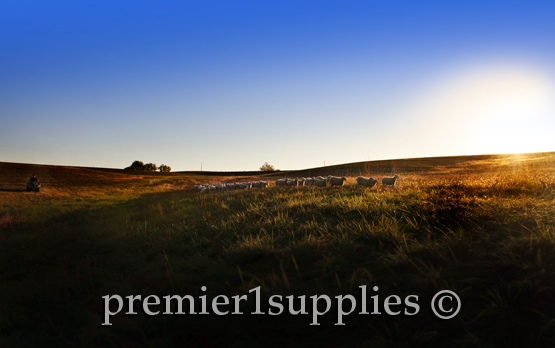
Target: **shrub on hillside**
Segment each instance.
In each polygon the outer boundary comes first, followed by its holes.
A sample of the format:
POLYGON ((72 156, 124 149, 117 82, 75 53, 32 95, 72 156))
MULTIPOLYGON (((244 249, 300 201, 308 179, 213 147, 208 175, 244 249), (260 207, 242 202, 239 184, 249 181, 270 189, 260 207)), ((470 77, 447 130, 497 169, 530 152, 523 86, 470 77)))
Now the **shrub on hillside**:
POLYGON ((164 164, 161 164, 159 167, 159 171, 162 172, 169 172, 171 171, 171 167, 164 164))
POLYGON ((275 171, 275 170, 274 166, 273 166, 269 164, 267 163, 269 162, 265 162, 259 169, 261 170, 259 171, 275 171))
POLYGON ((127 170, 144 170, 145 166, 143 162, 138 160, 137 160, 133 162, 131 166, 124 168, 127 170))
POLYGON ((157 164, 152 163, 148 163, 144 165, 144 170, 149 171, 156 171, 158 169, 156 165, 157 164))

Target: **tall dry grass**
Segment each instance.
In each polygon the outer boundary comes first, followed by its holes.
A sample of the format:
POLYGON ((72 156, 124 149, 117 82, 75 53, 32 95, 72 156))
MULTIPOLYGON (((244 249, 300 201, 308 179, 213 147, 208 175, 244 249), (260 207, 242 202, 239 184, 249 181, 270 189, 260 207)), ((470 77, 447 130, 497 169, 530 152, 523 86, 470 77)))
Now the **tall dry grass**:
POLYGON ((427 173, 401 172, 396 189, 380 187, 366 189, 355 186, 353 176, 343 188, 286 188, 210 193, 203 203, 190 186, 201 181, 234 180, 185 175, 114 179, 102 176, 79 189, 66 188, 62 176, 57 177, 60 185, 39 194, 0 191, 3 202, 0 211, 0 290, 0 344, 7 346, 180 346, 187 344, 213 346, 284 346, 296 343, 302 346, 516 346, 549 347, 555 343, 553 326, 555 278, 555 178, 552 164, 541 156, 534 157, 540 165, 523 155, 522 165, 490 159, 480 165, 470 160, 427 173), (379 286, 379 296, 418 294, 421 311, 415 316, 345 316, 346 327, 336 327, 334 315, 323 318, 322 327, 310 327, 308 316, 257 317, 248 315, 222 318, 191 316, 114 316, 112 328, 100 327, 104 308, 101 296, 108 294, 194 294, 204 285, 209 296, 241 294, 258 285, 265 299, 271 295, 355 294, 360 285, 379 286), (444 322, 434 317, 427 305, 434 293, 445 288, 456 292, 464 303, 458 317, 444 322))

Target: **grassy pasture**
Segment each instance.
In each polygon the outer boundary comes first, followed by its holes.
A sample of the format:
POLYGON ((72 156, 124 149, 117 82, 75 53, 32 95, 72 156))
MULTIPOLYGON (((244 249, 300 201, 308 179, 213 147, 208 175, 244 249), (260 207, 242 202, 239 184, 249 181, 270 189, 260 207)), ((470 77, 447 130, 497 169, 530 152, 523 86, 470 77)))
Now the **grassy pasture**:
POLYGON ((551 347, 555 342, 555 152, 518 155, 475 156, 370 162, 271 174, 275 177, 336 174, 352 175, 344 188, 306 189, 268 189, 211 193, 201 205, 192 184, 248 179, 183 173, 151 173, 97 169, 0 163, 0 347, 73 346, 81 347, 190 346, 218 347, 299 346, 342 346, 551 347), (104 313, 102 296, 109 294, 132 295, 200 295, 200 286, 206 286, 208 296, 242 294, 260 285, 263 299, 275 294, 300 296, 355 294, 359 285, 379 286, 379 301, 390 295, 419 295, 420 312, 415 315, 345 315, 345 326, 336 326, 335 308, 320 320, 321 326, 310 326, 311 316, 201 315, 126 315, 122 312, 111 319, 113 326, 101 326, 104 313), (462 299, 462 311, 452 320, 438 320, 431 312, 429 304, 434 293, 445 288, 456 292, 462 299), (397 189, 383 188, 363 189, 355 186, 354 178, 360 174, 377 177, 391 173, 392 169, 401 176, 397 189), (40 193, 25 192, 25 182, 35 173, 44 186, 40 193))

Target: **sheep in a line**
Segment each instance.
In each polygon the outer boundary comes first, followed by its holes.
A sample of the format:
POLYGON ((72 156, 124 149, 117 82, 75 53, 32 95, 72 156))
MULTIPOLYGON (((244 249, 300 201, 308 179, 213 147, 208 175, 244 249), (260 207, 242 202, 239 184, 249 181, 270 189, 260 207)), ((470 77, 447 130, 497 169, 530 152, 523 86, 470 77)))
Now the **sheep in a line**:
POLYGON ((287 186, 291 187, 294 186, 296 187, 298 183, 298 178, 294 179, 286 179, 287 183, 287 186))
POLYGON ((397 179, 399 179, 399 175, 395 175, 394 177, 383 177, 382 180, 382 184, 383 186, 390 185, 393 187, 394 187, 397 179))
POLYGON ((228 190, 245 189, 249 189, 253 187, 266 188, 269 184, 269 180, 265 181, 252 182, 232 183, 210 184, 202 184, 194 185, 194 188, 200 191, 206 188, 210 191, 219 190, 223 191, 228 190))
POLYGON ((360 176, 359 175, 356 180, 359 186, 361 186, 371 188, 375 186, 379 181, 377 179, 370 177, 372 178, 368 178, 360 176))
POLYGON ((318 187, 326 187, 327 185, 327 180, 322 178, 323 179, 315 178, 313 184, 313 186, 318 187))
POLYGON ((252 188, 264 188, 268 186, 269 182, 270 181, 254 181, 256 182, 252 182, 252 188))
POLYGON ((197 195, 197 200, 198 200, 202 203, 206 202, 205 201, 206 195, 210 193, 210 189, 207 185, 207 187, 201 187, 198 194, 197 195))
POLYGON ((327 180, 330 185, 330 187, 337 186, 343 186, 343 183, 347 181, 346 177, 344 176, 340 178, 341 177, 337 177, 329 175, 327 179, 327 180))
POLYGON ((280 179, 276 180, 276 186, 279 187, 283 187, 287 186, 287 182, 286 179, 280 179))
POLYGON ((263 188, 267 186, 268 186, 268 181, 254 181, 252 184, 253 189, 254 187, 259 188, 263 188))
POLYGON ((242 189, 250 189, 251 187, 252 186, 248 183, 241 183, 237 185, 237 188, 242 189))
POLYGON ((304 185, 309 187, 313 186, 314 182, 314 178, 312 177, 313 178, 308 177, 310 178, 305 178, 304 181, 304 185))

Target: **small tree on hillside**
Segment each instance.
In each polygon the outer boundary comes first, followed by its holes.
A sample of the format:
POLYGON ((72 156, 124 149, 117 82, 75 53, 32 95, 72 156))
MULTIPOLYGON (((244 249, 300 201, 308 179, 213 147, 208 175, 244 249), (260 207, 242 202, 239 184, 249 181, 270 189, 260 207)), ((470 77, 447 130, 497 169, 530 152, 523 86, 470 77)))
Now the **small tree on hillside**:
POLYGON ((144 165, 144 170, 149 171, 156 171, 158 169, 156 165, 157 164, 152 163, 148 163, 144 165))
POLYGON ((142 161, 137 160, 135 161, 134 161, 130 167, 127 167, 134 170, 144 170, 145 165, 144 164, 142 161))
POLYGON ((164 164, 161 164, 159 167, 159 171, 162 172, 169 172, 171 171, 171 167, 164 164))
POLYGON ((269 162, 265 162, 264 165, 263 164, 260 168, 260 171, 275 171, 275 170, 274 166, 273 166, 269 164, 267 163, 269 162))

